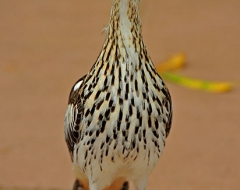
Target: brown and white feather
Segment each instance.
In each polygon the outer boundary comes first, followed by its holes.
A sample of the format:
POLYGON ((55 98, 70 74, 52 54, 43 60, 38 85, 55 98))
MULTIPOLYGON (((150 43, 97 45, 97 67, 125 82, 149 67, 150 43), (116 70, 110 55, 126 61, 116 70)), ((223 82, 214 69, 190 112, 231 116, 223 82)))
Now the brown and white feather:
POLYGON ((157 72, 153 64, 142 39, 141 30, 141 23, 139 15, 139 0, 113 0, 110 22, 107 28, 107 36, 101 52, 96 62, 87 75, 80 79, 73 87, 70 94, 65 120, 65 137, 71 156, 77 178, 88 182, 91 190, 102 190, 112 185, 116 181, 121 181, 121 183, 131 180, 136 184, 137 190, 141 190, 145 189, 147 178, 158 161, 164 149, 166 137, 168 136, 171 127, 172 115, 172 104, 169 92, 164 82, 157 72))

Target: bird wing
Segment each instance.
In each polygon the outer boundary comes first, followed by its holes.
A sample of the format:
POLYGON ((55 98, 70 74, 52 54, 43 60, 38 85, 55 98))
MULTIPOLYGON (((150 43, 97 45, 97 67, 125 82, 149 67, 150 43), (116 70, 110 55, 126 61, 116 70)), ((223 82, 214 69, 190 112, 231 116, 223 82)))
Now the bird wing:
POLYGON ((72 161, 73 159, 74 146, 79 142, 81 133, 80 127, 81 119, 82 121, 83 105, 83 101, 80 97, 80 90, 82 87, 84 83, 84 79, 86 75, 85 76, 79 79, 74 85, 71 90, 69 97, 68 105, 65 116, 64 125, 65 138, 71 157, 72 161))
POLYGON ((172 113, 173 115, 172 106, 172 101, 171 96, 168 90, 169 89, 165 89, 167 99, 166 104, 168 105, 165 105, 168 111, 168 121, 166 125, 166 136, 167 138, 169 134, 171 129, 172 123, 172 113))

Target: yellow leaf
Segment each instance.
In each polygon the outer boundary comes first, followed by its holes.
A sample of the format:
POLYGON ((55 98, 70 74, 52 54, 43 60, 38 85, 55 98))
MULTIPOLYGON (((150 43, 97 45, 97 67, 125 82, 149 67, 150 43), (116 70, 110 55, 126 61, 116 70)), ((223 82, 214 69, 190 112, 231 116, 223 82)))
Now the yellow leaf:
POLYGON ((162 75, 161 76, 168 80, 177 84, 191 89, 195 89, 204 91, 216 93, 220 93, 227 92, 233 89, 234 85, 233 83, 229 82, 215 82, 203 80, 195 79, 171 73, 165 72, 160 74, 162 75))
POLYGON ((186 58, 184 54, 183 53, 179 53, 175 55, 174 55, 171 57, 166 61, 162 63, 157 65, 156 68, 158 72, 162 72, 178 69, 184 66, 186 61, 186 58))

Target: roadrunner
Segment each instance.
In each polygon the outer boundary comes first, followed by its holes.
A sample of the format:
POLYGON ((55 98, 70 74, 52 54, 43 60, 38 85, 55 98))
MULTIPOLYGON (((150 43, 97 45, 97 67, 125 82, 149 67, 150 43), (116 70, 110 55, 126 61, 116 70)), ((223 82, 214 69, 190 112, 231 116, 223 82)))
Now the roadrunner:
POLYGON ((106 39, 99 56, 97 60, 89 72, 75 83, 70 93, 68 105, 65 117, 65 137, 71 156, 74 171, 77 179, 74 185, 74 190, 104 190, 108 189, 121 190, 128 190, 128 181, 132 181, 135 185, 137 190, 145 190, 148 177, 161 156, 165 145, 165 141, 170 131, 172 118, 172 106, 170 94, 166 86, 154 67, 143 41, 141 31, 141 23, 139 15, 139 8, 140 0, 113 0, 111 12, 110 21, 106 29, 106 39))

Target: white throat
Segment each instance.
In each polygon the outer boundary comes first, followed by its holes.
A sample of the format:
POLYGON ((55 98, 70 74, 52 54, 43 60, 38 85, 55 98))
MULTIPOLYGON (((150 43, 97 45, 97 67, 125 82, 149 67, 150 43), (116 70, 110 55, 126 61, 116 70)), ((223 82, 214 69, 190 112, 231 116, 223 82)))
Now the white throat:
POLYGON ((137 46, 136 45, 136 41, 139 42, 142 40, 141 37, 141 23, 139 13, 139 0, 114 0, 113 3, 111 19, 114 21, 114 27, 117 22, 119 28, 120 36, 121 36, 123 45, 126 50, 127 53, 133 62, 138 61, 138 51, 139 47, 137 46))

